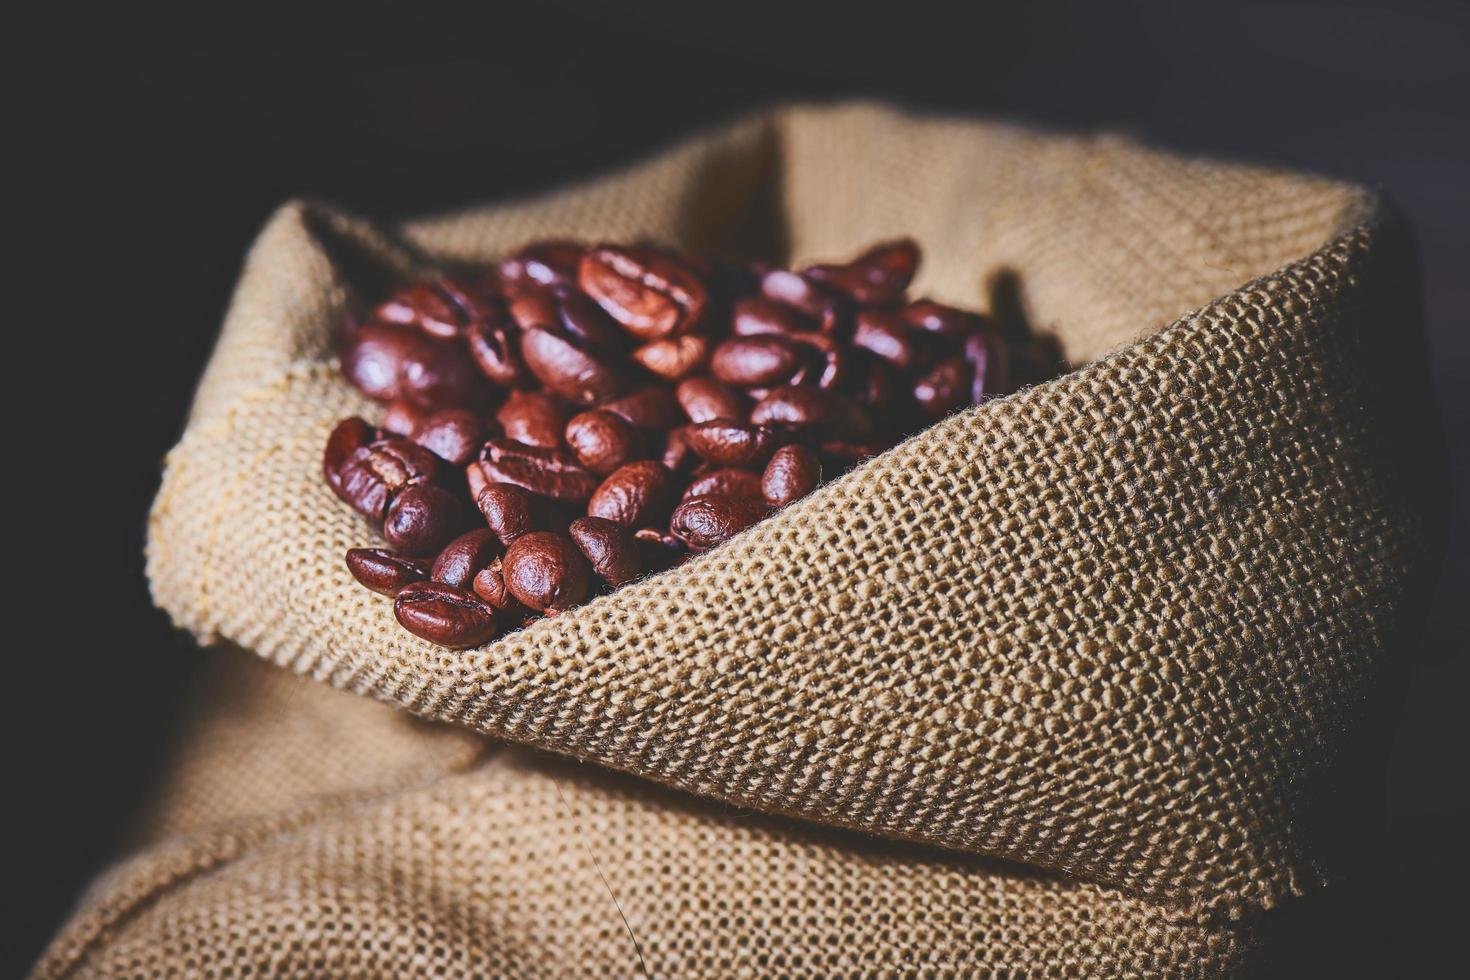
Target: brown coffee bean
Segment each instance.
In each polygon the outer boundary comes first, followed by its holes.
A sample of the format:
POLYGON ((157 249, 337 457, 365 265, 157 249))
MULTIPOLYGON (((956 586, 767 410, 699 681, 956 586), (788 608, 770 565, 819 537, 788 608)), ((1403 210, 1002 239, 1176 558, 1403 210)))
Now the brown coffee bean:
POLYGON ((339 470, 340 486, 339 496, 365 516, 382 521, 392 500, 409 486, 434 481, 440 473, 441 463, 434 454, 405 439, 388 437, 358 448, 349 455, 339 470))
MULTIPOLYGON (((847 383, 854 370, 856 355, 848 344, 840 342, 832 333, 806 331, 789 335, 791 341, 815 353, 818 361, 814 379, 817 387, 825 389, 836 388, 847 383)), ((812 370, 804 369, 793 376, 793 383, 812 383, 812 370)))
POLYGON ((900 299, 912 280, 919 261, 918 247, 912 240, 902 239, 874 246, 849 263, 837 265, 823 264, 810 266, 801 271, 804 277, 834 289, 863 304, 891 304, 900 299))
POLYGON ((680 427, 667 433, 663 450, 660 459, 664 466, 673 473, 678 474, 690 471, 701 461, 688 442, 684 428, 680 427))
POLYGON ((463 345, 434 338, 412 328, 388 324, 367 323, 357 329, 343 357, 342 368, 348 379, 366 395, 383 402, 403 398, 422 408, 433 409, 450 406, 476 408, 486 404, 488 394, 479 371, 463 354, 463 345))
POLYGON ((750 404, 736 389, 714 378, 707 376, 697 376, 681 381, 674 394, 690 422, 698 423, 720 418, 736 420, 744 420, 750 404))
POLYGON ((821 329, 828 331, 836 329, 842 319, 843 301, 832 292, 794 272, 778 269, 767 272, 761 279, 761 291, 767 299, 789 307, 817 321, 821 329))
POLYGON ((898 371, 907 371, 913 367, 916 359, 915 345, 908 324, 897 314, 875 310, 863 310, 858 313, 852 343, 886 362, 898 371))
POLYGON ((374 311, 376 318, 386 323, 416 327, 431 335, 442 338, 452 338, 458 335, 467 319, 462 308, 452 300, 438 282, 419 282, 408 285, 397 291, 374 311))
POLYGON ((358 548, 349 550, 346 555, 346 565, 357 582, 372 591, 389 597, 396 596, 404 587, 425 580, 430 576, 430 565, 425 560, 395 554, 390 551, 379 549, 358 548))
POLYGON ((561 322, 559 304, 551 288, 530 281, 506 284, 507 313, 519 332, 534 328, 558 330, 561 322))
POLYGON ((801 349, 782 335, 771 334, 749 337, 731 337, 721 342, 715 349, 710 362, 711 373, 718 379, 728 384, 745 387, 769 386, 788 383, 804 364, 801 349))
POLYGON ((674 511, 670 524, 670 531, 695 551, 702 551, 714 547, 757 522, 769 513, 769 507, 760 499, 714 495, 693 498, 684 502, 674 511))
POLYGON ((703 317, 708 300, 708 291, 693 269, 670 253, 645 246, 624 247, 604 245, 590 250, 580 261, 578 275, 579 286, 632 335, 644 341, 657 340, 692 329, 703 317))
MULTIPOLYGON (((751 470, 728 467, 723 467, 697 476, 685 490, 682 500, 687 500, 694 497, 711 495, 757 497, 762 497, 762 478, 760 474, 751 470)), ((785 449, 779 451, 771 458, 773 463, 785 449)))
POLYGON ((494 638, 500 629, 496 611, 480 597, 465 589, 437 582, 412 584, 399 592, 393 605, 396 620, 412 634, 446 648, 461 649, 480 645, 494 638))
POLYGON ((536 382, 520 353, 519 330, 513 324, 505 322, 485 321, 474 325, 469 332, 467 343, 470 354, 482 373, 499 387, 511 389, 529 388, 536 382))
POLYGON ((650 527, 640 529, 634 532, 633 537, 638 550, 640 566, 645 574, 653 574, 675 567, 689 556, 689 551, 680 539, 659 528, 650 527))
POLYGON ((619 416, 636 428, 648 431, 664 432, 681 424, 683 419, 679 402, 667 388, 660 386, 647 386, 629 394, 605 403, 600 407, 619 416))
MULTIPOLYGON (((746 296, 735 303, 732 313, 732 332, 738 336, 751 336, 794 333, 812 329, 816 324, 811 318, 804 316, 794 307, 763 296, 746 296)), ((809 288, 803 281, 802 288, 809 288)))
POLYGON ((1007 346, 1004 340, 994 335, 976 332, 964 339, 964 357, 971 370, 970 404, 978 405, 1009 390, 1007 346))
POLYGON ((817 486, 821 479, 821 464, 817 455, 809 447, 794 444, 782 447, 773 455, 760 479, 760 492, 766 502, 773 507, 783 507, 804 496, 817 486))
POLYGON ((520 486, 504 483, 489 483, 476 494, 477 506, 490 529, 504 545, 509 545, 517 538, 532 531, 552 529, 564 523, 564 519, 552 504, 520 486))
POLYGON ((955 341, 963 340, 968 335, 982 329, 986 321, 978 315, 928 300, 922 300, 907 304, 898 311, 898 315, 910 326, 955 341))
POLYGON ((768 426, 740 423, 725 419, 716 419, 692 424, 684 428, 685 439, 696 454, 707 462, 722 466, 745 467, 763 466, 781 442, 778 433, 768 426))
POLYGON ((550 240, 531 244, 521 249, 499 264, 498 270, 503 279, 510 282, 530 281, 543 285, 568 284, 575 282, 578 264, 586 250, 585 246, 574 242, 550 240))
POLYGON ((385 407, 382 429, 386 432, 396 436, 409 437, 426 413, 420 408, 405 398, 398 398, 388 403, 385 407))
POLYGON ((604 409, 597 409, 576 415, 569 421, 565 434, 566 443, 581 464, 594 473, 605 476, 637 456, 642 442, 636 429, 622 417, 604 409))
POLYGON ((517 599, 506 586, 503 570, 503 557, 497 557, 476 575, 472 584, 472 590, 496 610, 503 625, 508 626, 534 614, 517 599))
POLYGON ((583 517, 572 522, 568 529, 569 535, 591 564, 593 571, 606 582, 616 587, 636 579, 642 570, 636 543, 631 533, 621 524, 598 517, 583 517))
POLYGON ((572 413, 565 403, 544 393, 513 391, 497 412, 496 417, 504 432, 505 437, 526 445, 555 449, 562 445, 564 431, 572 413))
POLYGON ((655 524, 666 514, 673 501, 675 482, 672 472, 658 461, 641 460, 624 465, 607 477, 592 495, 587 508, 588 515, 614 521, 625 527, 634 528, 655 524))
POLYGON ((545 612, 559 612, 579 604, 589 594, 591 569, 587 560, 570 538, 554 532, 538 531, 519 537, 508 549, 501 563, 507 588, 522 603, 532 609, 545 612))
POLYGON ((451 409, 434 413, 423 418, 414 429, 411 437, 413 441, 453 465, 461 467, 473 459, 489 435, 482 417, 472 412, 460 409, 451 409))
POLYGON ((396 552, 415 557, 433 556, 446 546, 464 527, 466 516, 457 496, 434 484, 421 483, 409 486, 396 496, 388 507, 384 522, 383 535, 396 552))
POLYGON ((568 451, 526 445, 510 439, 494 439, 486 443, 473 467, 478 467, 483 483, 508 483, 520 486, 539 496, 563 504, 583 504, 590 498, 599 485, 597 476, 579 465, 568 451))
POLYGON ((570 335, 538 327, 523 330, 520 340, 521 355, 533 375, 552 392, 576 404, 591 405, 616 396, 624 385, 621 373, 611 358, 570 335))
POLYGON ((710 341, 702 335, 691 334, 649 342, 637 348, 633 353, 633 357, 644 369, 669 381, 677 381, 704 369, 709 357, 710 341))
POLYGON ((323 455, 323 475, 330 488, 341 498, 350 503, 343 495, 341 487, 341 470, 347 459, 352 453, 378 439, 380 435, 377 429, 359 417, 349 417, 339 421, 330 434, 323 455))
POLYGON ((938 362, 914 384, 913 395, 922 412, 930 419, 936 419, 970 403, 971 368, 962 356, 951 356, 938 362))
POLYGON ((439 552, 432 565, 431 576, 433 580, 464 588, 469 588, 475 576, 493 560, 502 554, 504 548, 492 530, 484 528, 467 531, 455 538, 439 552))
POLYGON ((774 390, 755 405, 751 413, 752 422, 761 425, 778 425, 818 434, 830 438, 845 438, 868 435, 872 430, 871 422, 861 408, 844 396, 835 392, 808 386, 784 386, 774 390))
POLYGON ((580 346, 590 350, 606 352, 619 349, 625 344, 625 335, 600 306, 584 293, 571 286, 558 285, 552 291, 557 300, 561 332, 580 346))

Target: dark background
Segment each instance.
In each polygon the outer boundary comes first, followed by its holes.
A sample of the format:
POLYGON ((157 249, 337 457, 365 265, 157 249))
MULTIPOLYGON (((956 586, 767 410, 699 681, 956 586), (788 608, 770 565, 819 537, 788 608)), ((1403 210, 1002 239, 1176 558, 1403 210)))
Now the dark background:
MULTIPOLYGON (((1438 901, 1443 884, 1470 872, 1466 770, 1470 571, 1466 486, 1470 484, 1470 148, 1470 6, 1448 2, 1238 2, 1207 7, 1153 0, 1129 5, 1048 2, 966 7, 915 0, 880 8, 782 3, 552 2, 516 7, 487 4, 252 5, 237 11, 83 14, 34 36, 40 56, 23 92, 49 98, 19 156, 40 163, 38 180, 12 189, 42 205, 59 242, 41 247, 36 278, 11 283, 45 307, 36 321, 47 352, 10 358, 13 384, 39 383, 48 405, 71 400, 91 411, 81 435, 53 409, 12 419, 66 450, 62 480, 20 513, 33 525, 63 513, 64 545, 32 548, 48 581, 87 582, 86 601, 25 598, 44 628, 19 647, 39 681, 10 690, 11 764, 20 782, 2 889, 6 976, 24 972, 93 873, 111 854, 149 778, 196 650, 151 607, 142 575, 143 518, 250 240, 278 201, 308 194, 374 213, 405 214, 521 194, 635 158, 678 134, 776 99, 877 95, 922 107, 970 111, 1066 129, 1119 129, 1179 150, 1266 161, 1350 178, 1383 188, 1410 215, 1422 244, 1434 379, 1447 424, 1459 504, 1440 592, 1414 666, 1383 786, 1384 834, 1361 843, 1371 870, 1353 887, 1314 907, 1334 923, 1303 947, 1302 972, 1429 972, 1462 929, 1464 908, 1438 901)), ((1423 452, 1443 452, 1436 434, 1423 434, 1423 452)))

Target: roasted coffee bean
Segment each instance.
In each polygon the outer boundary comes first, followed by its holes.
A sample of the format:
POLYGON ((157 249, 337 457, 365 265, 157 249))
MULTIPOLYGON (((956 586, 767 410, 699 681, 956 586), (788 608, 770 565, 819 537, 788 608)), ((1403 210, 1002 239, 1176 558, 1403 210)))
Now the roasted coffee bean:
POLYGON ((565 521, 552 504, 520 486, 506 483, 490 483, 479 491, 476 498, 478 508, 484 517, 489 528, 505 546, 521 536, 535 530, 551 530, 565 521))
POLYGON ((668 513, 676 489, 673 473, 659 461, 641 460, 624 465, 607 477, 592 495, 587 508, 588 515, 615 521, 624 527, 635 528, 655 524, 668 513))
POLYGON ((422 483, 409 486, 396 496, 388 507, 384 522, 383 535, 396 552, 415 557, 434 556, 464 528, 466 514, 457 496, 435 484, 422 483))
POLYGON ((406 438, 410 436, 428 413, 405 398, 399 398, 388 403, 385 407, 382 427, 386 433, 406 438))
POLYGON ((688 444, 701 459, 719 466, 748 467, 763 466, 782 441, 776 430, 764 425, 738 423, 728 419, 717 419, 686 426, 683 431, 688 444))
POLYGON ((790 271, 777 269, 768 272, 761 278, 761 290, 766 298, 789 307, 815 320, 823 331, 832 331, 838 328, 842 317, 843 305, 842 300, 830 291, 802 276, 790 271))
POLYGON ((485 376, 501 388, 522 389, 531 387, 536 382, 520 353, 519 331, 512 323, 484 321, 473 325, 466 341, 472 358, 485 376))
POLYGON ((539 531, 519 537, 507 550, 502 562, 505 583, 510 592, 527 607, 541 612, 559 612, 575 606, 586 598, 590 590, 591 566, 571 539, 555 532, 539 531))
POLYGON ((624 335, 601 307, 585 294, 570 286, 557 286, 552 290, 558 305, 559 321, 562 332, 580 346, 595 351, 611 351, 620 348, 624 342, 624 335))
POLYGON ((493 560, 503 553, 503 547, 491 528, 482 528, 466 532, 455 538, 439 552, 432 565, 431 576, 433 580, 464 588, 469 588, 475 576, 493 560))
POLYGON ((550 391, 571 402, 584 405, 592 405, 616 396, 624 386, 622 374, 610 357, 597 351, 576 337, 539 327, 524 329, 520 339, 521 355, 533 375, 550 391))
POLYGON ((680 404, 667 388, 658 386, 649 386, 605 403, 600 407, 621 417, 636 428, 643 430, 662 432, 680 425, 683 421, 680 404))
POLYGON ((808 267, 802 271, 802 275, 848 296, 860 303, 886 305, 898 301, 912 280, 918 265, 919 255, 917 245, 911 240, 903 239, 874 246, 849 263, 837 265, 821 264, 808 267))
POLYGON ((700 464, 700 459, 689 444, 684 428, 680 427, 667 433, 663 450, 660 459, 664 466, 673 473, 680 474, 690 471, 700 464))
POLYGON ((341 498, 350 503, 343 495, 341 487, 341 471, 348 458, 352 453, 378 439, 380 434, 377 429, 361 418, 351 417, 339 421, 330 434, 323 455, 323 475, 330 488, 341 498))
POLYGON ((358 448, 347 457, 339 471, 340 485, 339 496, 365 516, 377 520, 382 520, 392 500, 409 486, 431 482, 439 476, 441 464, 434 454, 405 439, 388 437, 358 448))
POLYGON ((659 528, 650 527, 640 529, 634 532, 633 537, 638 550, 640 566, 645 574, 651 574, 667 570, 680 564, 689 554, 687 547, 680 539, 659 528))
POLYGON ((695 551, 707 550, 721 543, 765 517, 770 510, 764 500, 740 497, 712 495, 693 498, 682 503, 673 513, 670 523, 670 531, 695 551))
POLYGON ((997 336, 976 332, 964 339, 964 357, 971 371, 970 403, 976 405, 1007 390, 1009 383, 1005 341, 997 336))
POLYGON ((414 429, 411 437, 414 442, 427 449, 454 466, 463 466, 475 457, 484 442, 490 435, 481 416, 469 411, 460 409, 451 409, 434 413, 422 419, 414 429))
POLYGON ((534 328, 556 330, 560 328, 561 315, 556 296, 550 287, 530 282, 506 284, 506 306, 509 317, 517 329, 522 331, 534 328))
POLYGON ((636 457, 642 444, 636 429, 621 416, 605 409, 596 409, 576 415, 569 421, 565 433, 566 442, 580 464, 595 474, 605 476, 636 457))
POLYGON ((782 426, 828 438, 848 438, 868 435, 872 429, 871 423, 860 407, 840 393, 808 386, 784 386, 773 391, 756 404, 751 413, 751 421, 757 425, 782 426))
POLYGON ((349 550, 346 555, 346 565, 357 582, 372 591, 390 597, 395 596, 408 585, 428 579, 430 575, 430 565, 425 560, 396 554, 390 551, 379 549, 358 548, 349 550))
POLYGON ((677 381, 704 369, 709 358, 710 344, 709 339, 701 335, 685 335, 649 342, 634 350, 633 357, 644 369, 669 381, 677 381))
MULTIPOLYGON (((762 497, 762 475, 752 470, 729 467, 722 467, 697 476, 686 489, 682 499, 687 500, 694 497, 708 495, 762 497)), ((784 450, 777 451, 768 467, 779 457, 784 450)))
POLYGON ((804 364, 802 349, 782 335, 769 334, 749 337, 731 337, 721 342, 715 349, 710 362, 711 373, 718 379, 728 384, 744 387, 756 387, 778 385, 790 382, 804 364))
POLYGON ((579 262, 578 285, 633 336, 645 341, 653 341, 687 331, 698 325, 709 301, 706 288, 692 268, 670 253, 644 246, 623 247, 604 245, 590 250, 579 262))
MULTIPOLYGON (((812 318, 805 316, 792 306, 763 296, 748 296, 741 299, 734 305, 732 313, 732 332, 738 336, 752 336, 796 333, 815 328, 817 324, 812 318)), ((802 280, 802 289, 810 288, 802 280)))
POLYGON ((804 370, 793 376, 792 383, 810 383, 814 380, 817 387, 825 389, 836 388, 847 383, 854 370, 856 354, 849 345, 838 341, 831 333, 806 331, 789 335, 791 341, 815 353, 819 363, 814 376, 812 372, 804 370))
POLYGON ((679 404, 690 421, 698 423, 720 418, 736 420, 744 420, 750 406, 747 399, 734 388, 714 378, 707 376, 687 378, 678 385, 675 394, 679 404))
POLYGON ((526 445, 510 439, 497 439, 487 442, 481 451, 479 460, 469 465, 478 468, 484 483, 508 483, 520 486, 539 496, 564 504, 580 504, 586 502, 598 487, 598 477, 578 464, 568 451, 526 445))
POLYGON ((952 356, 939 361, 915 383, 913 393, 915 400, 925 415, 931 419, 936 419, 970 403, 971 368, 962 356, 952 356))
POLYGON ((573 541, 589 561, 594 572, 605 581, 616 587, 636 579, 642 570, 637 545, 631 533, 621 524, 598 517, 582 517, 571 523, 568 532, 573 541))
POLYGON ((853 338, 853 345, 868 351, 901 372, 913 368, 916 358, 915 344, 908 324, 897 314, 875 310, 864 310, 858 313, 853 338))
POLYGON ((565 403, 544 393, 513 391, 497 412, 496 417, 504 432, 505 437, 523 444, 551 449, 561 447, 566 425, 572 413, 565 403))
POLYGON ((494 638, 500 629, 496 611, 480 597, 465 589, 437 582, 425 582, 408 586, 398 593, 394 603, 394 613, 399 623, 412 634, 446 648, 461 649, 480 645, 494 638))
POLYGON ((500 263, 499 272, 502 278, 509 282, 529 281, 543 285, 570 284, 576 280, 577 266, 586 250, 585 246, 573 242, 549 240, 528 245, 500 263))
POLYGON ((522 604, 508 589, 505 582, 503 568, 503 557, 497 557, 476 575, 472 584, 472 591, 494 608, 499 615, 502 624, 507 626, 516 623, 533 614, 531 610, 522 604))
POLYGON ((760 479, 759 485, 762 497, 771 507, 783 507, 804 496, 817 486, 821 479, 821 463, 816 454, 804 445, 787 445, 776 451, 767 465, 760 479))
POLYGON ((898 311, 898 315, 910 326, 955 341, 963 340, 967 336, 984 328, 985 320, 979 315, 927 300, 922 300, 907 304, 898 311))
POLYGON ((368 322, 357 329, 342 360, 343 373, 366 395, 380 401, 403 398, 422 408, 429 409, 451 406, 474 408, 487 402, 487 394, 481 374, 463 354, 463 345, 436 339, 410 327, 368 322))
POLYGON ((457 335, 466 320, 463 310, 449 298, 438 282, 420 282, 404 287, 379 306, 375 312, 376 318, 386 323, 417 327, 429 334, 443 338, 451 338, 457 335))

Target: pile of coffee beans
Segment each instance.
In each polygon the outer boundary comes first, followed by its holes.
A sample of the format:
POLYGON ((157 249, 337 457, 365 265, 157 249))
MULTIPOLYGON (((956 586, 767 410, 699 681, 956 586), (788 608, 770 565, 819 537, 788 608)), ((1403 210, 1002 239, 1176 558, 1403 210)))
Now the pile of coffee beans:
POLYGON ((646 245, 534 243, 488 271, 407 284, 347 327, 341 369, 353 385, 387 407, 381 428, 354 416, 337 424, 325 448, 324 477, 337 496, 380 527, 389 549, 352 549, 346 563, 361 585, 394 599, 395 617, 411 633, 452 649, 478 645, 539 615, 553 614, 719 544, 833 477, 947 414, 1038 379, 1046 359, 1028 336, 1006 335, 984 315, 905 295, 920 259, 916 244, 903 240, 876 245, 849 262, 788 270, 761 265, 732 266, 646 245))

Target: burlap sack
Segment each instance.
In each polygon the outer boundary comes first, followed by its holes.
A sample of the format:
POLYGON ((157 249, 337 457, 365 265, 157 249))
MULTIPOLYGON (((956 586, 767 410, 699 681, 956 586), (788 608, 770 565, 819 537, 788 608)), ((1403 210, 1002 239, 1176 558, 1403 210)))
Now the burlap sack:
POLYGON ((904 970, 1080 975, 1220 973, 1240 967, 1264 911, 1326 883, 1352 813, 1334 793, 1345 747, 1361 728, 1393 639, 1412 615, 1429 559, 1418 471, 1404 460, 1394 427, 1411 415, 1391 354, 1417 316, 1413 267, 1397 223, 1370 193, 1323 180, 1167 156, 1115 139, 1077 139, 851 106, 777 111, 696 140, 619 175, 543 199, 389 227, 306 203, 283 207, 256 244, 152 514, 148 565, 156 601, 203 640, 227 639, 293 670, 453 726, 628 771, 717 803, 536 756, 477 756, 462 734, 427 734, 369 709, 313 689, 279 711, 314 713, 321 730, 286 736, 264 717, 200 722, 157 826, 175 829, 100 882, 40 972, 317 974, 808 973, 904 970), (384 603, 351 582, 340 556, 368 532, 320 483, 320 446, 336 417, 374 411, 336 377, 329 339, 352 293, 429 262, 486 262, 530 237, 655 238, 701 247, 818 259, 905 232, 926 248, 916 292, 975 306, 995 272, 1017 274, 1033 321, 1055 333, 1076 372, 942 422, 704 557, 469 653, 443 651, 399 631, 384 603))

